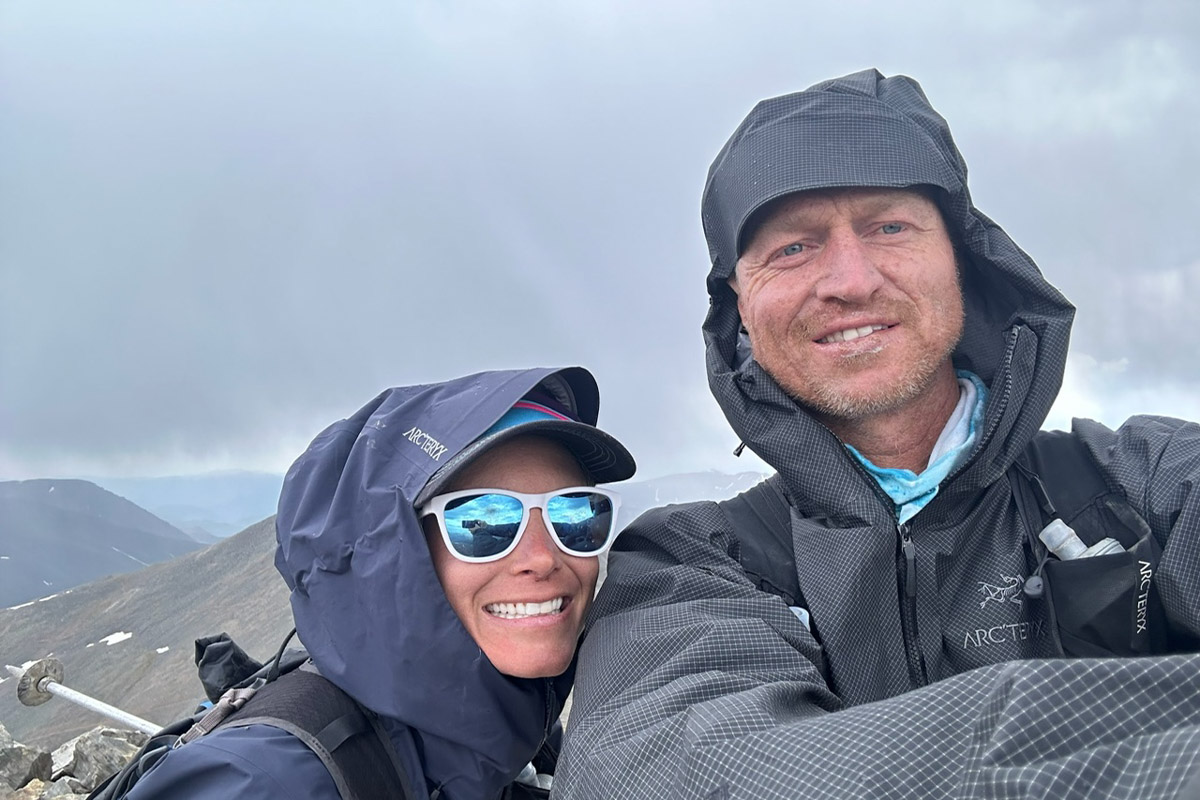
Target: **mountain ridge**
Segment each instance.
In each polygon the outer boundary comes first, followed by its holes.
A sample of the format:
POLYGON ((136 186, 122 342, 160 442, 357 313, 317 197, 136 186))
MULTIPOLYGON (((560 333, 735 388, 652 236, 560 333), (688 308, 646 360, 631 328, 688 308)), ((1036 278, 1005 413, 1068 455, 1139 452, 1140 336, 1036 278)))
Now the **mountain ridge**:
POLYGON ((134 571, 146 565, 174 558, 202 547, 199 541, 135 504, 89 482, 77 479, 37 479, 0 482, 0 607, 23 603, 109 575, 134 571))

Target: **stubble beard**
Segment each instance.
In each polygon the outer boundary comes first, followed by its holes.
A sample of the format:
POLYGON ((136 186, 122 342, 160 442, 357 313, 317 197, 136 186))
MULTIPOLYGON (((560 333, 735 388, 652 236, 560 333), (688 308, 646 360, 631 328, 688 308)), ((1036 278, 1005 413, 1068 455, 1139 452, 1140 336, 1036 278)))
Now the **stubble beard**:
MULTIPOLYGON (((940 369, 951 356, 962 336, 964 321, 963 303, 938 302, 932 309, 933 315, 944 323, 937 332, 941 347, 923 347, 918 357, 896 378, 880 384, 867 391, 843 387, 838 380, 813 381, 797 380, 779 381, 781 386, 792 398, 818 416, 852 422, 896 411, 918 400, 931 388, 940 369)), ((888 358, 886 347, 847 357, 852 361, 880 360, 888 358)), ((803 329, 800 334, 802 345, 812 341, 812 335, 803 329)), ((902 315, 902 324, 910 322, 913 314, 902 315)))
MULTIPOLYGON (((934 352, 927 351, 896 380, 875 387, 869 392, 846 390, 832 384, 800 387, 793 394, 794 399, 807 407, 817 415, 852 421, 876 416, 902 408, 922 396, 930 386, 939 368, 954 350, 952 345, 942 351, 934 352)), ((860 357, 884 357, 879 353, 867 353, 860 357)))

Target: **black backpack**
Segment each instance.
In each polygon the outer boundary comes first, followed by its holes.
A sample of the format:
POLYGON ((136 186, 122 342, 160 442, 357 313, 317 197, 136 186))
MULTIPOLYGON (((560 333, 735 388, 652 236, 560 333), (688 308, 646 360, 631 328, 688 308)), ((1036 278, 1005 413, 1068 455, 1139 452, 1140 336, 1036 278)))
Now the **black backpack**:
POLYGON ((339 688, 319 674, 303 650, 286 650, 294 630, 282 644, 272 661, 265 666, 251 658, 225 634, 196 640, 196 660, 205 690, 213 704, 171 724, 154 735, 122 770, 112 776, 88 795, 88 800, 118 800, 125 797, 135 784, 170 751, 222 727, 262 724, 278 727, 297 737, 317 755, 331 774, 342 800, 383 800, 388 797, 414 800, 418 797, 376 715, 360 705, 339 688))
MULTIPOLYGON (((1166 616, 1153 580, 1162 552, 1148 525, 1129 504, 1119 487, 1109 484, 1082 442, 1070 432, 1040 431, 1007 475, 1024 525, 1033 571, 1024 588, 1027 598, 1046 602, 1050 628, 1060 655, 1076 657, 1143 655, 1168 651, 1166 616), (1125 548, 1125 552, 1063 562, 1049 556, 1037 534, 1056 516, 1072 527, 1087 546, 1111 536, 1125 548)), ((795 569, 791 530, 791 507, 782 478, 776 473, 751 489, 719 504, 741 544, 741 563, 748 577, 761 589, 781 597, 790 606, 805 605, 795 569)))
POLYGON ((1051 632, 1061 655, 1080 657, 1140 656, 1183 650, 1191 645, 1169 641, 1166 617, 1154 579, 1163 552, 1147 522, 1133 509, 1120 487, 1109 483, 1079 438, 1063 431, 1042 431, 1034 439, 1009 472, 1009 483, 1025 526, 1028 549, 1037 565, 1024 585, 1026 597, 1045 602, 1051 632), (1052 556, 1036 534, 1055 517, 1064 520, 1089 547, 1108 536, 1118 541, 1124 550, 1106 555, 1062 561, 1052 556))

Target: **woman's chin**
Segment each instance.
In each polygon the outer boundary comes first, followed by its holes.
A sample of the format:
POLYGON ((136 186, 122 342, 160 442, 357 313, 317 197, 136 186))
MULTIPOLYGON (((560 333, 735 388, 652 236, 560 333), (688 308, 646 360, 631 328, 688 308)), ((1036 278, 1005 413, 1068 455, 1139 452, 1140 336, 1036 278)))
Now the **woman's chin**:
POLYGON ((571 663, 574 653, 572 652, 565 654, 548 654, 541 658, 529 657, 509 657, 501 659, 499 664, 495 658, 491 659, 498 671, 510 677, 530 679, 537 678, 550 678, 559 676, 567 670, 571 663))

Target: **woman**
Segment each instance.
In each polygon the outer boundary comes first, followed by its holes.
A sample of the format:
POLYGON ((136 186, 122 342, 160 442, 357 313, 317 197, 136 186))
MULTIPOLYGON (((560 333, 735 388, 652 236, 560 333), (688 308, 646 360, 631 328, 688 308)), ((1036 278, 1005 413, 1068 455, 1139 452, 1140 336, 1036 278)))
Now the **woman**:
MULTIPOLYGON (((598 559, 615 537, 616 495, 593 484, 628 479, 636 467, 622 444, 594 427, 600 398, 592 375, 580 368, 481 373, 445 383, 387 390, 352 417, 326 428, 287 472, 278 507, 276 566, 288 583, 297 630, 319 674, 373 713, 414 796, 452 800, 542 796, 556 753, 556 721, 571 684, 576 645, 597 581, 598 559)), ((130 798, 339 798, 338 785, 313 748, 286 730, 266 724, 227 725, 167 754, 129 793, 130 798)))

